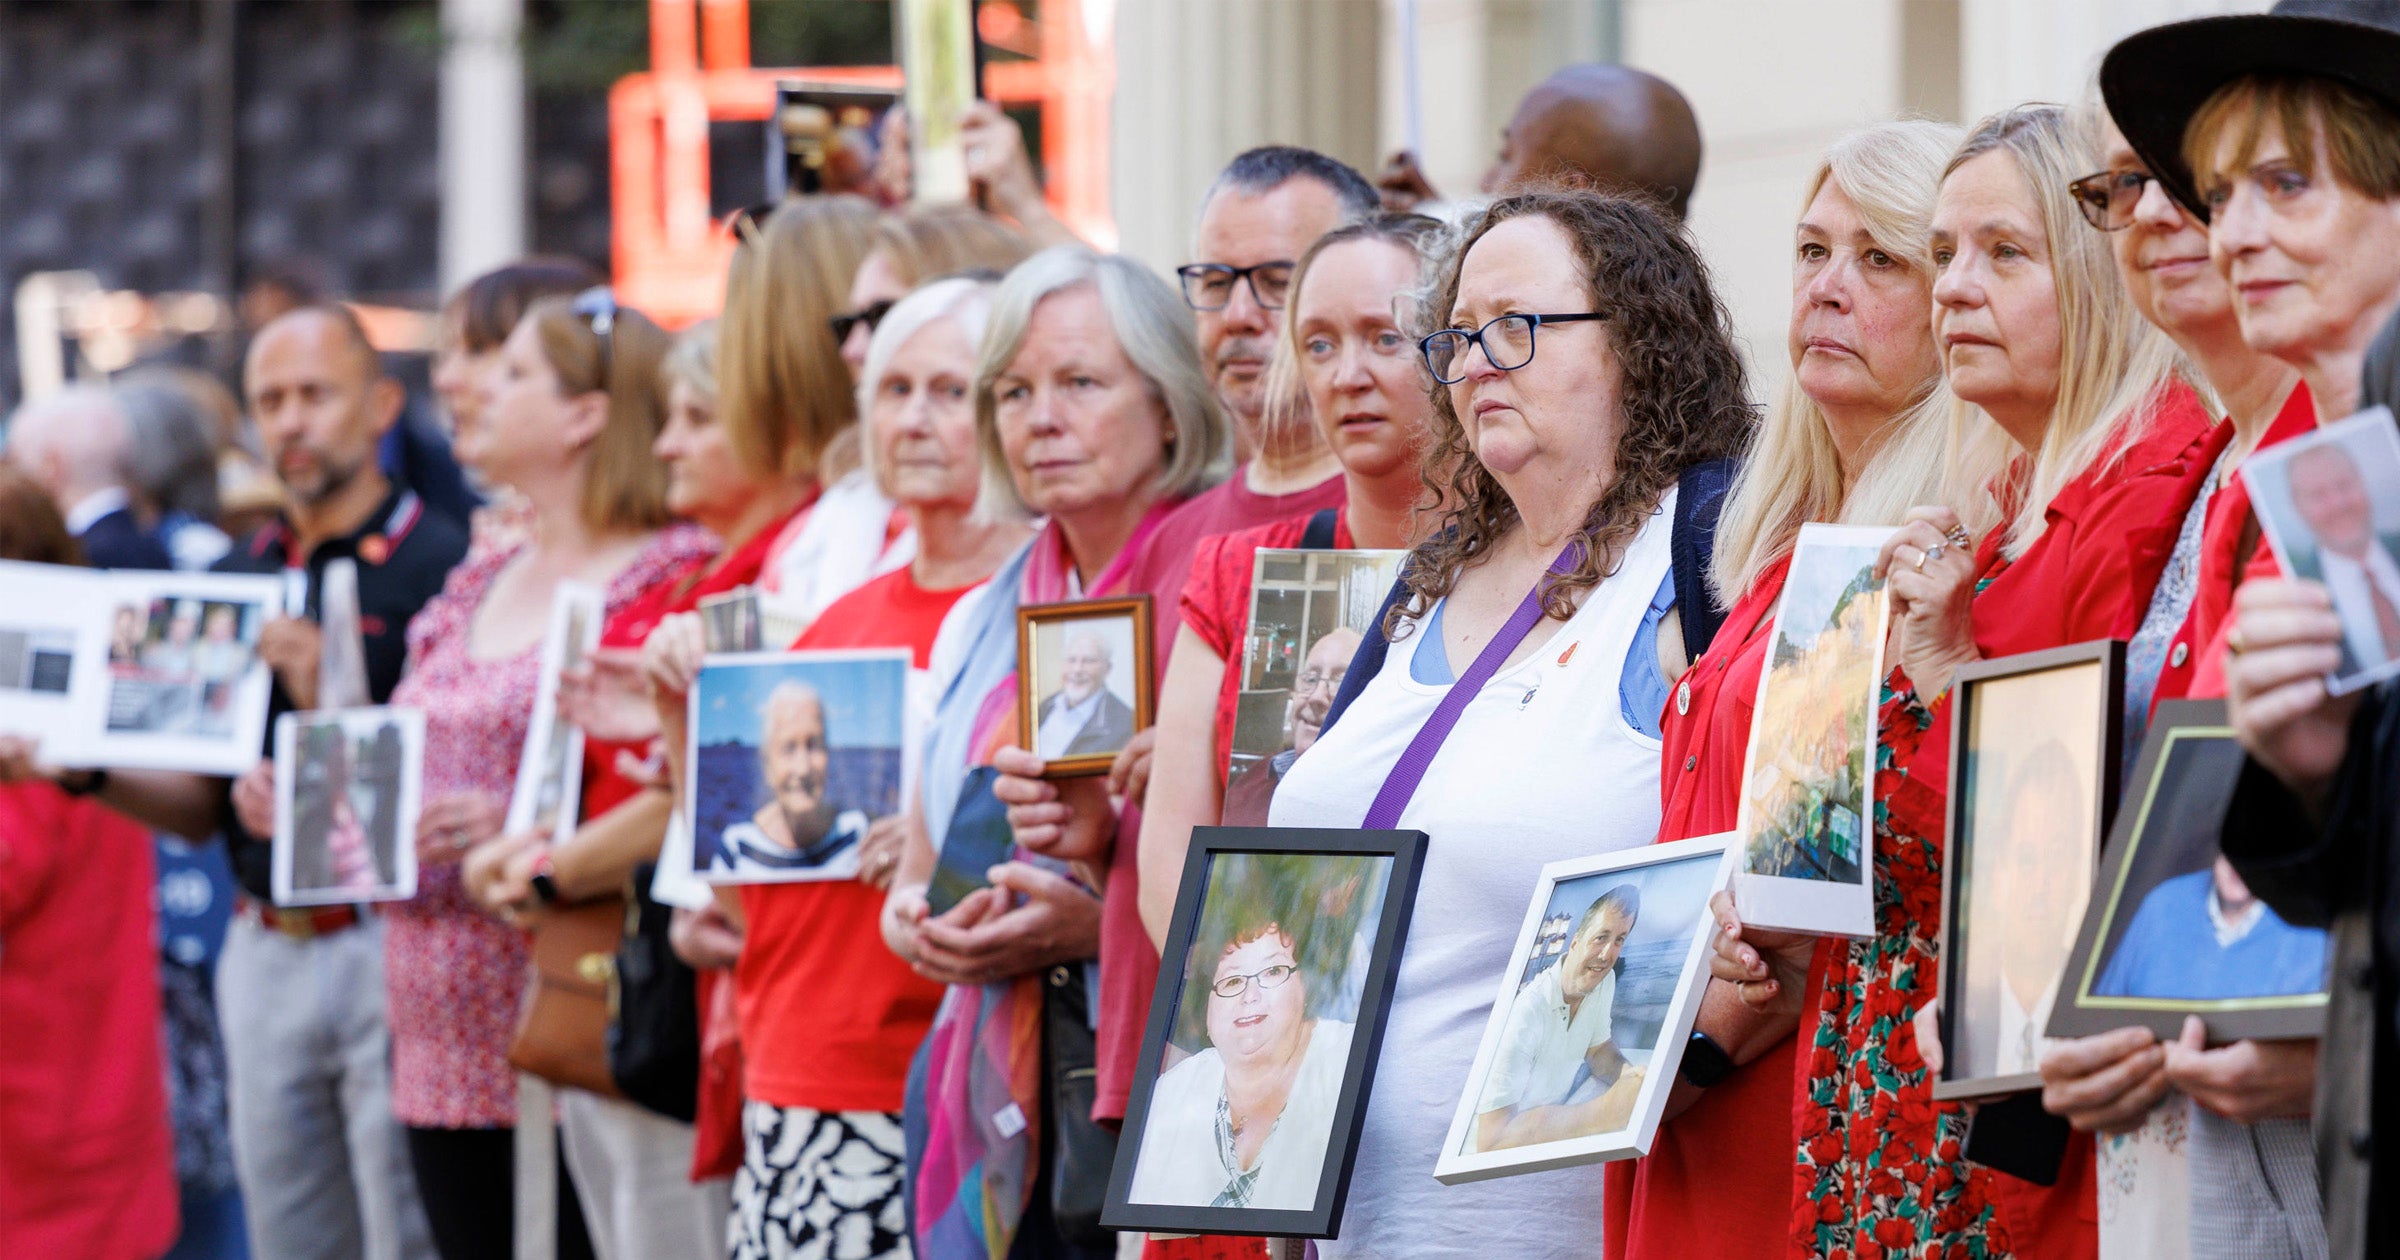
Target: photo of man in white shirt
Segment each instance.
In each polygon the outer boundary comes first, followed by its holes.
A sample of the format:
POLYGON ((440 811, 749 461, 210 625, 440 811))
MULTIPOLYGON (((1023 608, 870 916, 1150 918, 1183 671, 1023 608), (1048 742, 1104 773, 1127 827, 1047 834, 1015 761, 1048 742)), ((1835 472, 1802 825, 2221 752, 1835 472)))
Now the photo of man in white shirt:
POLYGON ((2329 441, 2293 453, 2285 469, 2292 502, 2310 537, 2291 549, 2294 576, 2323 582, 2344 628, 2344 660, 2335 673, 2338 679, 2376 670, 2400 658, 2400 538, 2400 533, 2378 535, 2369 485, 2356 457, 2340 441, 2329 441))
POLYGON ((1518 991, 1477 1107, 1476 1123, 1469 1138, 1472 1153, 1539 1144, 1608 1132, 1627 1124, 1642 1083, 1643 1069, 1632 1065, 1613 1040, 1617 964, 1640 915, 1640 889, 1631 883, 1617 885, 1597 898, 1578 921, 1560 962, 1527 981, 1518 991))

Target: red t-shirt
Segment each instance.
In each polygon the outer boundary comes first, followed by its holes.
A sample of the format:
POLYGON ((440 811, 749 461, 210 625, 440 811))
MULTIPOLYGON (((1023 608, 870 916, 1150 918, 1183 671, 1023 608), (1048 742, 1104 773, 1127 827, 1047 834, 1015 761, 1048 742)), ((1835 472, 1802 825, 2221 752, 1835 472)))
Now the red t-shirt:
MULTIPOLYGON (((1129 803, 1121 813, 1102 906, 1095 1121, 1114 1123, 1123 1117, 1147 1024, 1159 960, 1138 915, 1138 841, 1140 810, 1129 803)), ((1124 590, 1153 596, 1156 678, 1163 678, 1169 653, 1180 623, 1181 596, 1197 547, 1207 537, 1248 529, 1346 504, 1346 482, 1339 474, 1312 488, 1289 495, 1265 496, 1248 490, 1239 466, 1227 482, 1186 502, 1165 517, 1133 563, 1124 590)))
MULTIPOLYGON (((745 1096, 779 1107, 890 1112, 901 1110, 907 1068, 932 1021, 944 988, 917 975, 885 947, 878 928, 884 893, 867 883, 851 880, 740 886, 746 931, 735 971, 736 1003, 745 1055, 745 1096)), ((792 646, 796 649, 908 648, 922 671, 944 617, 969 588, 925 590, 904 567, 864 585, 831 604, 792 646)))
MULTIPOLYGON (((1241 649, 1248 627, 1257 552, 1263 549, 1289 549, 1301 545, 1313 514, 1202 540, 1191 559, 1180 602, 1182 624, 1190 629, 1225 662, 1215 714, 1214 733, 1218 779, 1222 781, 1230 764, 1230 746, 1239 705, 1242 671, 1241 649)), ((1332 547, 1340 550, 1355 547, 1345 513, 1337 517, 1332 547)))
MULTIPOLYGON (((1688 1110, 1661 1125, 1647 1157, 1608 1168, 1603 1252, 1610 1257, 1774 1256, 1785 1248, 1794 1178, 1792 1117, 1796 1034, 1703 1093, 1688 1110)), ((1660 844, 1730 831, 1737 825, 1741 781, 1764 660, 1789 560, 1773 564, 1728 614, 1710 647, 1680 680, 1663 713, 1660 844)))

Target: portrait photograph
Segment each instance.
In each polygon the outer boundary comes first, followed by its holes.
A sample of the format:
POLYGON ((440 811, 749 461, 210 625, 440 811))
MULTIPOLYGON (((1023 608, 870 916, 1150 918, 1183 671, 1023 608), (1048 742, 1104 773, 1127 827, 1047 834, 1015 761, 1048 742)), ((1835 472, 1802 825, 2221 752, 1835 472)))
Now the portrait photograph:
POLYGON ((2119 777, 2123 643, 2108 640, 1984 661, 1960 668, 1953 685, 1953 775, 1944 928, 1942 1004, 1944 1076, 1934 1087, 1936 1098, 1989 1097, 2039 1085, 2038 1063, 2075 934, 2081 925, 2119 777))
POLYGON ((1019 609, 1019 719, 1026 746, 1044 761, 1046 778, 1103 773, 1138 731, 1151 725, 1153 702, 1151 599, 1147 596, 1026 606, 1019 609))
POLYGON ((1255 555, 1251 605, 1238 678, 1237 705, 1221 814, 1224 825, 1265 826, 1274 790, 1299 756, 1312 745, 1357 650, 1397 576, 1405 551, 1261 549, 1255 555))
POLYGON ((1649 1149, 1691 1025, 1714 927, 1706 902, 1730 878, 1731 836, 1719 835, 1553 864, 1543 869, 1434 1175, 1450 1184, 1640 1155, 1649 1149))
POLYGON ((1735 889, 1747 922, 1780 930, 1859 937, 1874 934, 1871 870, 1873 760, 1888 608, 1884 583, 1873 570, 1888 529, 1810 524, 1803 527, 1793 554, 1763 670, 1744 772, 1737 830, 1743 838, 1735 889))
POLYGON ((1104 1222, 1112 1228, 1147 1228, 1185 1232, 1327 1237, 1337 1228, 1424 841, 1422 833, 1196 828, 1156 993, 1135 1092, 1120 1143, 1104 1222))
POLYGON ((2253 894, 2219 848, 2219 832, 2246 755, 2234 738, 2222 700, 2164 702, 2158 707, 2109 841, 2103 874, 2067 969, 2068 991, 2048 1026, 2052 1037, 2083 1036, 2131 1025, 2147 1026, 2167 1040, 2179 1035, 2188 1014, 2202 1018, 2211 1043, 2319 1035, 2326 1003, 2330 940, 2325 929, 2289 923, 2253 894))
POLYGON ((272 577, 113 571, 105 575, 105 650, 102 693, 81 750, 95 764, 233 774, 245 769, 263 745, 271 676, 255 649, 264 624, 282 612, 282 584, 272 577))
POLYGON ((857 875, 860 842, 873 822, 900 810, 903 766, 910 741, 907 690, 911 657, 904 651, 821 651, 707 656, 690 696, 683 812, 692 822, 694 870, 709 883, 733 884, 845 879, 857 875))
POLYGON ((2400 673, 2400 433, 2388 408, 2377 407, 2259 452, 2240 466, 2261 525, 2286 576, 2322 583, 2344 628, 2340 662, 2328 680, 2328 689, 2339 695, 2400 673))
POLYGON ((288 713, 277 721, 275 736, 275 828, 271 858, 272 895, 279 906, 307 906, 407 899, 416 895, 417 875, 415 840, 419 813, 424 739, 424 717, 418 710, 380 707, 288 713))
POLYGON ((542 645, 541 674, 506 823, 510 833, 532 830, 552 837, 555 844, 569 838, 577 824, 582 783, 583 737, 580 729, 558 717, 557 702, 561 674, 579 667, 597 644, 604 605, 604 592, 585 583, 561 582, 554 592, 551 614, 542 645))

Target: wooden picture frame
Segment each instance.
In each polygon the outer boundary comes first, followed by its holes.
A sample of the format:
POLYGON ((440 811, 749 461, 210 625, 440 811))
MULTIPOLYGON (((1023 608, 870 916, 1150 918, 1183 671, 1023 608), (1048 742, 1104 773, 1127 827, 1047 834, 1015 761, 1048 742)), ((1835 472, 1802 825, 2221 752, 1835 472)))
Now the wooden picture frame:
MULTIPOLYGON (((2153 931, 2172 907, 2210 910, 2177 894, 2202 885, 2192 877, 2214 865, 2222 823, 2246 755, 2235 739, 2223 700, 2185 700, 2159 704, 2112 831, 2101 877, 2085 916, 2048 1029, 2051 1037, 2085 1037, 2128 1026, 2150 1027, 2163 1042, 2180 1037, 2187 1016, 2201 1017, 2210 1043, 2314 1037, 2323 1034, 2332 940, 2324 929, 2289 925, 2262 903, 2248 914, 2236 942, 2258 939, 2261 950, 2246 957, 2258 963, 2303 964, 2313 937, 2318 984, 2311 991, 2224 997, 2152 996, 2106 991, 2140 986, 2113 965, 2145 956, 2122 954, 2129 935, 2150 911, 2153 931), (2266 951, 2271 939, 2284 947, 2266 951)), ((2219 958, 2189 952, 2183 957, 2199 973, 2222 979, 2229 970, 2219 958)), ((2174 955, 2164 947, 2145 952, 2148 961, 2163 962, 2174 955)), ((2233 945, 2211 932, 2220 950, 2233 945)))
POLYGON ((1428 841, 1419 831, 1199 827, 1193 832, 1102 1216, 1106 1228, 1191 1234, 1323 1238, 1336 1236, 1342 1217, 1428 841), (1246 1195, 1256 1206, 1210 1206, 1235 1176, 1226 1171, 1213 1130, 1230 1058, 1216 1046, 1219 1027, 1230 1033, 1255 1016, 1261 1036, 1304 1027, 1304 1058, 1249 1172, 1246 1195), (1240 981, 1238 993, 1188 992, 1197 977, 1206 985, 1240 981), (1267 963, 1256 972, 1232 977, 1220 969, 1267 963), (1270 1010, 1273 991, 1301 1005, 1270 1010), (1271 986, 1261 982, 1278 967, 1288 968, 1271 986), (1362 968, 1355 945, 1370 941, 1362 968))
POLYGON ((1994 1098, 2041 1086, 2034 1064, 2072 941, 2069 928, 2060 927, 2055 943, 2043 935, 2047 922, 2025 918, 2027 909, 2042 909, 2079 925, 2092 884, 2058 872, 2069 856, 2094 874, 2120 786, 2125 643, 2102 640, 1971 663, 1956 671, 1950 696, 1952 764, 1944 861, 1939 1023, 1945 1063, 1931 1090, 1936 1100, 1994 1098), (2025 1007, 2003 973, 1981 982, 1975 906, 1984 888, 2009 897, 2024 878, 2063 878, 2068 896, 2028 895, 2015 902, 2002 925, 2036 940, 2013 940, 2001 963, 2055 946, 2055 959, 2031 964, 2051 982, 2021 1015, 2015 1053, 1997 1045, 2004 1030, 1984 1027, 1983 996, 2025 1007), (2021 805, 2057 806, 2058 817, 2025 818, 2038 835, 2075 848, 2035 854, 1986 880, 1976 874, 1986 792, 2006 792, 1997 805, 2016 820, 2021 805), (1990 739, 2021 746, 1987 747, 1981 724, 1987 708, 1998 724, 2024 713, 2022 725, 1993 727, 1990 739), (1986 773, 2007 776, 2000 785, 1985 785, 1986 773), (1996 1033, 1990 1055, 1977 1038, 1996 1033), (2080 701, 2089 711, 2058 710, 2080 701), (2045 755, 2056 745, 2065 759, 2045 755))
POLYGON ((1021 606, 1018 611, 1018 715, 1020 735, 1027 749, 1040 752, 1042 711, 1066 689, 1049 689, 1055 656, 1064 656, 1064 639, 1069 623, 1100 623, 1091 627, 1109 651, 1104 674, 1091 696, 1097 705, 1059 755, 1046 758, 1042 778, 1061 778, 1104 774, 1133 735, 1153 724, 1155 701, 1151 595, 1140 595, 1021 606))

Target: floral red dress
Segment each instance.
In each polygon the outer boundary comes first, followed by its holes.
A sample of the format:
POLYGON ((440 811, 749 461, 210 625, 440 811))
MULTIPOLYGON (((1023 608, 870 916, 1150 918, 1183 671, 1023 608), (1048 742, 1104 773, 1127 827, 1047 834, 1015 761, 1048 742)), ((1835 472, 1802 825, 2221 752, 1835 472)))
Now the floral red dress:
MULTIPOLYGON (((522 933, 485 913, 467 894, 456 862, 421 868, 416 898, 386 906, 385 962, 392 1052, 392 1095, 395 1117, 411 1127, 450 1129, 506 1127, 516 1123, 515 1074, 505 1057, 518 1020, 528 954, 522 933)), ((478 660, 469 653, 470 623, 497 575, 523 547, 493 549, 462 564, 408 627, 409 665, 390 703, 422 710, 426 718, 423 800, 477 791, 505 801, 512 789, 540 674, 539 644, 497 661, 478 660)), ((611 612, 667 574, 715 550, 712 539, 696 527, 677 526, 661 531, 609 584, 604 599, 611 612)))

